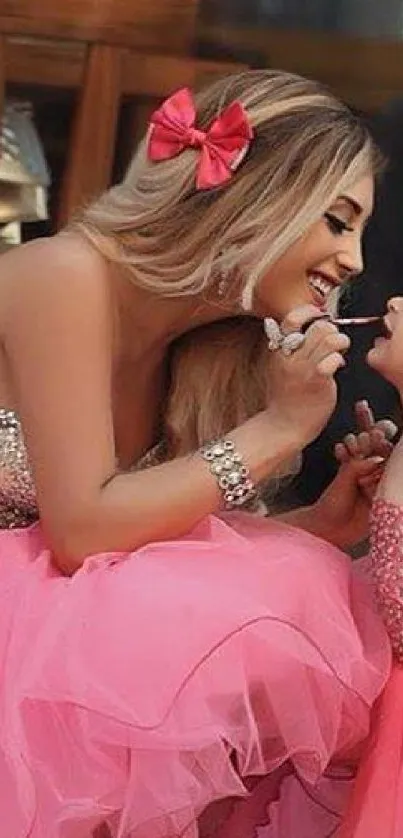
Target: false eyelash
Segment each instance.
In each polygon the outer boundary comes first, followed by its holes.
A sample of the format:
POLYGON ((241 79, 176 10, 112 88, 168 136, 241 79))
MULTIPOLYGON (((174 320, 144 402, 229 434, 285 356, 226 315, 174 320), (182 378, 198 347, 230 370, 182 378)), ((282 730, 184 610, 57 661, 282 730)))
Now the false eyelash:
POLYGON ((325 212, 324 215, 325 218, 331 231, 336 234, 341 235, 342 233, 347 231, 352 232, 354 229, 341 219, 329 212, 325 212))

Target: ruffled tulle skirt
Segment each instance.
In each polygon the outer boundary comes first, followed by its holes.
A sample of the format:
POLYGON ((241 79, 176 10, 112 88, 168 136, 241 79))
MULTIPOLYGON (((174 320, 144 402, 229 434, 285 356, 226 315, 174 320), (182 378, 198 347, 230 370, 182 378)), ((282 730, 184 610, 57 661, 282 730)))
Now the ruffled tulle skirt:
POLYGON ((149 545, 133 553, 92 557, 71 579, 61 576, 55 568, 38 527, 0 533, 0 831, 8 838, 88 838, 98 825, 106 822, 113 838, 195 838, 198 834, 240 838, 261 834, 261 838, 322 838, 330 832, 323 820, 323 806, 310 809, 317 788, 325 799, 330 782, 332 800, 343 795, 343 779, 321 779, 330 766, 347 765, 368 733, 370 711, 387 678, 390 664, 389 646, 382 626, 375 614, 369 588, 342 553, 310 535, 270 521, 236 513, 224 519, 209 518, 180 540, 149 545))
POLYGON ((366 745, 355 783, 349 796, 339 838, 401 838, 403 834, 403 666, 395 664, 385 689, 377 703, 372 717, 371 732, 366 745))

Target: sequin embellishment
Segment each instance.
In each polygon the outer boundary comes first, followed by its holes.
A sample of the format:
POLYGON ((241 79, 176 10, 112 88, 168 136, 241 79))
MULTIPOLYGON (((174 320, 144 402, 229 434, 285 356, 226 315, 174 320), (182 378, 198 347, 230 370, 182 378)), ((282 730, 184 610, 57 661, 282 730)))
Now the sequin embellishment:
POLYGON ((371 563, 372 573, 376 588, 376 595, 380 611, 390 638, 392 647, 396 658, 403 664, 403 508, 391 502, 378 498, 374 503, 372 511, 371 534, 371 563))
POLYGON ((0 529, 9 529, 28 526, 38 519, 38 513, 35 488, 29 464, 20 421, 16 413, 12 410, 0 409, 0 529))

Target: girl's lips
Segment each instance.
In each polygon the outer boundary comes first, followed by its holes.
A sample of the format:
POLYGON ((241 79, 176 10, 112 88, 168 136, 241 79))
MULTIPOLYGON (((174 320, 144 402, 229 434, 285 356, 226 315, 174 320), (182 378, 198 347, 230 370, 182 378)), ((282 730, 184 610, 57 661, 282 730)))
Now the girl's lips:
POLYGON ((383 336, 390 339, 392 337, 393 333, 393 329, 387 316, 383 317, 383 336))
POLYGON ((388 342, 388 338, 381 336, 377 336, 370 347, 370 350, 374 348, 376 348, 388 342))

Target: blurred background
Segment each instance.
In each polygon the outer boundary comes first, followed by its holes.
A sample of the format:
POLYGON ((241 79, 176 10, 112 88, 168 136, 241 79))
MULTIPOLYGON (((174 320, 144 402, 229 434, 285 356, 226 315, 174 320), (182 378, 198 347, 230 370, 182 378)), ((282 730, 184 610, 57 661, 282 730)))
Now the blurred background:
MULTIPOLYGON (((37 214, 49 216, 22 231, 25 237, 51 231, 63 223, 75 206, 120 177, 151 112, 168 93, 182 84, 198 85, 243 66, 283 68, 318 78, 354 107, 370 117, 403 92, 403 0, 308 0, 0 0, 0 95, 9 130, 2 142, 3 158, 22 153, 28 184, 35 180, 47 190, 37 214), (37 133, 36 143, 31 130, 27 136, 30 119, 37 133), (12 128, 18 135, 13 147, 12 128), (47 195, 49 212, 45 212, 47 195)), ((25 175, 14 171, 14 182, 25 175)), ((6 183, 7 171, 2 171, 2 183, 6 183)))
MULTIPOLYGON (((0 0, 0 250, 34 236, 48 235, 64 224, 75 208, 120 178, 154 108, 173 90, 184 85, 199 86, 216 77, 247 67, 270 67, 290 70, 321 80, 369 121, 380 143, 391 159, 365 243, 367 269, 342 302, 344 314, 378 313, 391 293, 403 293, 401 242, 403 227, 403 30, 403 0, 158 0, 0 0)), ((396 414, 397 402, 394 392, 365 368, 364 355, 371 333, 354 339, 350 364, 340 377, 341 404, 326 432, 308 452, 303 472, 292 490, 298 499, 311 500, 334 473, 332 443, 353 425, 352 406, 356 398, 369 397, 377 414, 396 414)))

